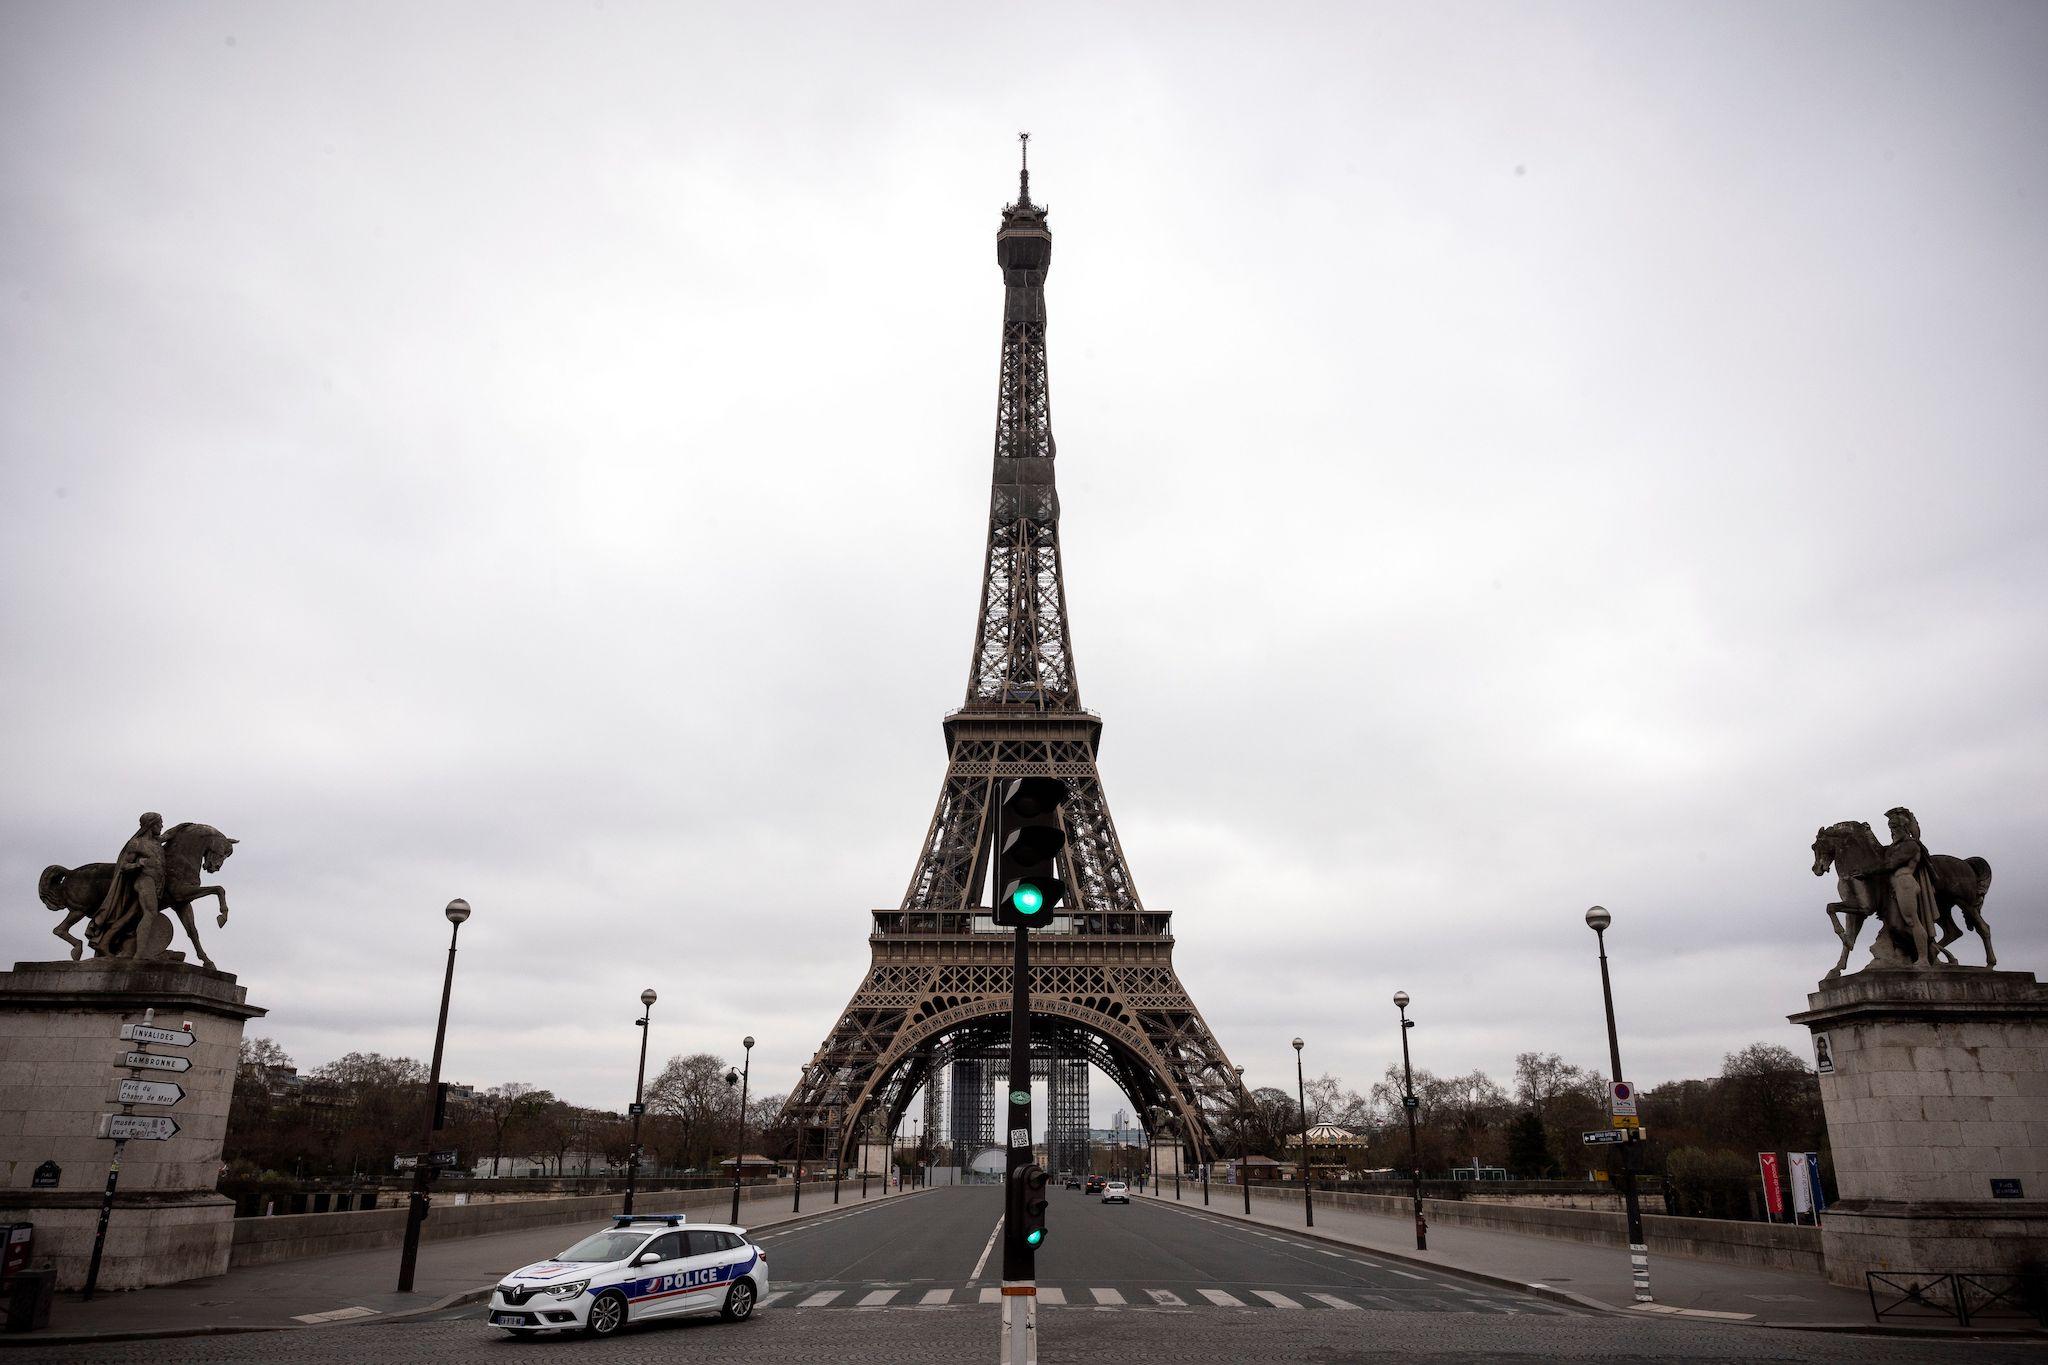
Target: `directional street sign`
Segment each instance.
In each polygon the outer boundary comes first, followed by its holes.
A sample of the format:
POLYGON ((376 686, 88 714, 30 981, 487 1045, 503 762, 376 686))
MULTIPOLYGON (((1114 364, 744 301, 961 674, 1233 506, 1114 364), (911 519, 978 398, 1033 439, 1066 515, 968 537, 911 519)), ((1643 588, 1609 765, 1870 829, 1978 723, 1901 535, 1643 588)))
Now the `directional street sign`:
POLYGON ((1582 1140, 1584 1144, 1591 1145, 1622 1143, 1627 1140, 1626 1131, 1612 1129, 1608 1130, 1583 1131, 1582 1140))
POLYGON ((167 1116, 149 1116, 118 1114, 103 1115, 104 1130, 100 1136, 120 1140, 135 1140, 158 1141, 167 1140, 178 1134, 179 1126, 175 1120, 167 1116))
POLYGON ((136 1051, 125 1053, 120 1065, 128 1067, 159 1070, 180 1073, 190 1070, 192 1064, 189 1058, 178 1056, 168 1056, 136 1051))
POLYGON ((121 1040, 143 1043, 151 1043, 179 1047, 191 1047, 195 1041, 194 1035, 187 1029, 165 1029, 151 1025, 130 1023, 121 1025, 119 1036, 121 1040))
POLYGON ((133 1079, 122 1079, 120 1085, 118 1101, 123 1104, 175 1105, 183 1099, 186 1093, 180 1085, 172 1082, 162 1082, 133 1079))
POLYGON ((628 1116, 639 1116, 644 1114, 646 1107, 644 1103, 640 1102, 634 1102, 629 1104, 628 1111, 628 1116))
MULTIPOLYGON (((447 1169, 455 1167, 458 1163, 459 1153, 455 1150, 437 1150, 425 1154, 426 1163, 430 1168, 447 1169)), ((394 1155, 394 1170, 415 1170, 422 1162, 422 1153, 407 1153, 394 1155)))

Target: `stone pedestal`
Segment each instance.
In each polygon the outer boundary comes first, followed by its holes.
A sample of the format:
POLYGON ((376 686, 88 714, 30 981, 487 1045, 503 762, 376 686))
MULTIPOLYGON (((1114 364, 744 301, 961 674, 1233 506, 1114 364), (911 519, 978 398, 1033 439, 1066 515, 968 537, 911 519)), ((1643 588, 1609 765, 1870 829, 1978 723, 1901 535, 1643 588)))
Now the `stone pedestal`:
POLYGON ((166 1141, 131 1140, 126 1143, 98 1284, 107 1289, 142 1287, 225 1273, 231 1248, 233 1204, 215 1190, 245 1021, 262 1014, 230 974, 187 964, 99 958, 82 961, 20 963, 0 977, 0 1221, 34 1223, 34 1261, 55 1266, 60 1289, 82 1287, 115 1143, 97 1135, 104 1114, 165 1115, 177 1121, 178 1133, 166 1141), (196 1041, 189 1048, 124 1042, 119 1031, 153 1009, 155 1026, 175 1030, 188 1023, 196 1041), (130 1078, 176 1083, 186 1094, 176 1105, 121 1105, 120 1081, 130 1078), (131 1070, 122 1063, 130 1049, 186 1058, 190 1070, 131 1070), (60 1172, 53 1188, 36 1187, 36 1171, 53 1162, 60 1172))
POLYGON ((2018 1273, 2023 1266, 2048 1263, 2048 990, 2029 973, 1975 969, 1897 970, 1872 968, 1826 983, 1809 997, 1809 1009, 1789 1018, 1811 1029, 1840 1200, 1821 1219, 1827 1276, 1834 1283, 1862 1289, 1866 1271, 2018 1273))

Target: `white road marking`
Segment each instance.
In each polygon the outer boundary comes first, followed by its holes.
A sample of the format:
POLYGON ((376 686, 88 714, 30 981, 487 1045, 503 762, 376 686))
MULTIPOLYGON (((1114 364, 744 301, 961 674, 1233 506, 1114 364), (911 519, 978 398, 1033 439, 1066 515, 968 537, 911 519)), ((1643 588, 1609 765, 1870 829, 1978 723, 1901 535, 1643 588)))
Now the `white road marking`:
POLYGON ((1254 1295, 1263 1299, 1276 1308, 1289 1309, 1299 1309, 1303 1306, 1298 1302, 1284 1295, 1273 1291, 1253 1290, 1254 1295))
POLYGON ((877 1307, 885 1305, 893 1299, 898 1291, 894 1290, 878 1290, 869 1293, 862 1298, 858 1306, 863 1307, 877 1307))
POLYGON ((991 1253, 995 1241, 1002 1231, 1004 1220, 999 1218, 969 1278, 969 1285, 980 1278, 991 1253))
POLYGON ((1424 1280, 1426 1277, 1390 1267, 1384 1267, 1394 1274, 1417 1280, 1424 1280))
POLYGON ((360 1306, 353 1306, 317 1313, 295 1316, 294 1320, 309 1324, 340 1321, 379 1315, 381 1310, 360 1306))
POLYGON ((1332 1250, 1324 1248, 1318 1248, 1323 1254, 1334 1257, 1342 1258, 1342 1253, 1332 1250))
POLYGON ((1039 1287, 1036 1296, 1041 1306, 1064 1306, 1066 1302, 1064 1292, 1061 1288, 1039 1287))
POLYGON ((1321 1293, 1312 1293, 1307 1296, 1332 1308, 1342 1310, 1359 1311, 1357 1306, 1333 1295, 1321 1293))
POLYGON ((999 1304, 1001 1299, 1001 1292, 999 1288, 993 1287, 980 1288, 978 1301, 982 1304, 999 1304))
POLYGON ((825 1306, 840 1296, 840 1291, 835 1290, 812 1294, 797 1306, 804 1308, 813 1308, 825 1306))
POLYGON ((949 1289, 935 1289, 926 1292, 921 1300, 922 1306, 941 1306, 949 1303, 953 1291, 949 1289))
POLYGON ((1158 1306, 1171 1307, 1183 1307, 1187 1306, 1184 1301, 1175 1294, 1169 1291, 1153 1289, 1144 1291, 1158 1306))
POLYGON ((1203 1297, 1213 1304, 1220 1307, 1245 1307, 1244 1303, 1232 1295, 1223 1291, 1203 1288, 1196 1291, 1203 1297))
POLYGON ((758 1300, 757 1307, 764 1308, 769 1306, 786 1297, 787 1291, 774 1291, 764 1296, 758 1300))
POLYGON ((1121 1306, 1127 1301, 1119 1291, 1109 1288, 1095 1288, 1090 1290, 1097 1304, 1109 1306, 1121 1306))

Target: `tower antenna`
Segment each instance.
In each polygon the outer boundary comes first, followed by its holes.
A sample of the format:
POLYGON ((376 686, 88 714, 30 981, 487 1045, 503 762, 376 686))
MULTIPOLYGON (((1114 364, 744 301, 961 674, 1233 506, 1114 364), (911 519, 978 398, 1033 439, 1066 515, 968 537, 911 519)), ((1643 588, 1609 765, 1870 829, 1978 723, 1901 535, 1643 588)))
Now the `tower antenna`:
POLYGON ((1020 145, 1020 204, 1030 204, 1029 193, 1028 144, 1031 134, 1027 131, 1023 131, 1018 134, 1020 145))

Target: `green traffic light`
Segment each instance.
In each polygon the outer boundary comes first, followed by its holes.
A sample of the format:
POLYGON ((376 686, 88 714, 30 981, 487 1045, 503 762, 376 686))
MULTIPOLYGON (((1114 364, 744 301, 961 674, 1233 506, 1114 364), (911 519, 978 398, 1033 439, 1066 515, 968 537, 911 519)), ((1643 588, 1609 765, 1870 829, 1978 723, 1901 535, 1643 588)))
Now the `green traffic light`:
POLYGON ((1020 913, 1028 916, 1038 913, 1044 904, 1044 896, 1039 888, 1029 883, 1023 883, 1018 886, 1012 897, 1013 904, 1020 913))
POLYGON ((1036 1229, 1027 1233, 1025 1239, 1027 1244, 1035 1248, 1042 1242, 1044 1235, 1044 1229, 1036 1229))

